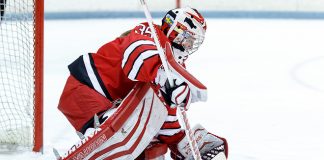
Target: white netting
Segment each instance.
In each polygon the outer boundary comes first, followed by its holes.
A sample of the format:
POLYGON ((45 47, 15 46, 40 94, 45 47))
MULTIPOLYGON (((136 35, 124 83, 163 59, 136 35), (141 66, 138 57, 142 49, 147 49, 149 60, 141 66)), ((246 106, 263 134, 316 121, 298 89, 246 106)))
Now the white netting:
POLYGON ((33 14, 34 10, 34 0, 0 0, 1 19, 0 26, 0 142, 1 150, 6 149, 29 148, 33 147, 33 137, 34 90, 34 18, 33 14))

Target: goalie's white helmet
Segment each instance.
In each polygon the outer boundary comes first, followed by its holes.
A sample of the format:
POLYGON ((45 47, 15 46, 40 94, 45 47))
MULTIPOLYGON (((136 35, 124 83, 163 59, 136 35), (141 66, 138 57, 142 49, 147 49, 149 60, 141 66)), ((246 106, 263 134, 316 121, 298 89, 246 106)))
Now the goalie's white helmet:
POLYGON ((177 49, 185 53, 179 53, 185 56, 191 54, 197 50, 203 42, 207 26, 203 16, 195 9, 188 7, 183 8, 178 8, 171 10, 166 14, 162 20, 162 24, 161 28, 165 35, 167 36, 171 43, 172 47, 177 49))

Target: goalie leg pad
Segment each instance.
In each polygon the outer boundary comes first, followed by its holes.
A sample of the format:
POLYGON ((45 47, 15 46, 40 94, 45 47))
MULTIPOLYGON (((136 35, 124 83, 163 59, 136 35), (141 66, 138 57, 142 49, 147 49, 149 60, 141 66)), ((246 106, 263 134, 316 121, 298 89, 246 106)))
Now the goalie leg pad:
POLYGON ((91 134, 70 149, 66 155, 61 159, 66 160, 82 160, 109 159, 118 159, 122 160, 129 159, 134 159, 139 156, 157 133, 162 125, 167 115, 167 110, 159 98, 148 84, 142 84, 134 88, 119 106, 115 112, 92 134, 91 134))
POLYGON ((136 108, 133 114, 128 119, 119 131, 114 134, 112 138, 111 138, 101 147, 101 151, 93 156, 99 159, 135 159, 145 148, 156 134, 162 124, 167 112, 164 106, 161 102, 156 96, 154 100, 155 94, 151 89, 146 95, 144 100, 139 104, 140 107, 136 108), (162 113, 164 109, 164 114, 162 113))

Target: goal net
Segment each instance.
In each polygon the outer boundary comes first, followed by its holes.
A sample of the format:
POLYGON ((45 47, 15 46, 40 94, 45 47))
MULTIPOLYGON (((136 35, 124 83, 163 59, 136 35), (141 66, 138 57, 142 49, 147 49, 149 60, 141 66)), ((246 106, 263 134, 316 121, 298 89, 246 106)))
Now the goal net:
POLYGON ((0 0, 0 11, 1 15, 0 28, 0 150, 24 150, 28 149, 36 151, 40 151, 42 144, 42 92, 43 48, 43 0, 0 0))

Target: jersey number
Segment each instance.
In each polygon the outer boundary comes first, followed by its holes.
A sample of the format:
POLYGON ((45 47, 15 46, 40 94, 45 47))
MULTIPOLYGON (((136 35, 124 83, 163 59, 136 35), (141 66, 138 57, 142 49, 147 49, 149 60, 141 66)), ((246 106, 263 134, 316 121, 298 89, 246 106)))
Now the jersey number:
POLYGON ((138 34, 144 35, 149 37, 153 38, 150 27, 146 26, 142 24, 138 24, 140 25, 136 28, 135 32, 138 34))

